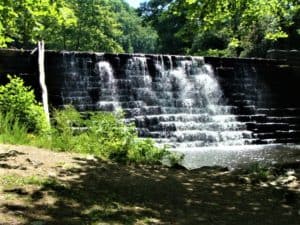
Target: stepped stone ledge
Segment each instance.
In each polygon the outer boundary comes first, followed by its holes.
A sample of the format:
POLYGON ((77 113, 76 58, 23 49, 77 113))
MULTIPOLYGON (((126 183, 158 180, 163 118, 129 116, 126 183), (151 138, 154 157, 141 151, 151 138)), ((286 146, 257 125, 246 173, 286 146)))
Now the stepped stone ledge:
MULTIPOLYGON (((208 146, 284 143, 300 143, 300 68, 300 52, 269 51, 268 58, 230 58, 140 54, 119 54, 84 52, 46 51, 45 56, 46 82, 48 88, 50 105, 58 108, 70 104, 74 105, 79 111, 112 111, 122 107, 126 115, 126 121, 134 122, 141 137, 154 137, 158 143, 179 147, 190 148, 208 146)), ((39 85, 37 59, 37 53, 30 50, 0 49, 0 85, 7 82, 6 74, 14 74, 24 79, 25 83, 33 88, 38 100, 42 99, 39 85)))

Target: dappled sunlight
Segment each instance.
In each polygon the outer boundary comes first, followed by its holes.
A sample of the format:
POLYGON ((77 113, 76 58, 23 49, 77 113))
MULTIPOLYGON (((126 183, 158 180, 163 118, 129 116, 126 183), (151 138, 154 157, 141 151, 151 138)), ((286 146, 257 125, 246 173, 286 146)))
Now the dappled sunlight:
MULTIPOLYGON (((4 185, 1 191, 0 206, 0 215, 9 215, 10 221, 18 219, 14 224, 33 224, 38 221, 42 224, 169 224, 201 224, 205 225, 214 224, 227 224, 234 225, 245 224, 258 225, 262 224, 267 225, 282 224, 297 225, 300 218, 299 211, 299 192, 286 186, 282 181, 289 182, 288 176, 293 176, 299 181, 299 169, 295 168, 294 173, 289 170, 285 170, 289 175, 282 173, 270 180, 254 180, 262 177, 253 176, 253 172, 238 171, 230 172, 222 168, 206 168, 189 171, 181 169, 172 169, 157 165, 146 165, 120 164, 104 161, 96 157, 74 155, 63 163, 58 158, 56 163, 45 162, 40 167, 49 166, 53 171, 52 177, 47 174, 44 178, 40 175, 33 178, 23 175, 12 175, 8 178, 0 176, 1 181, 8 180, 10 186, 4 185), (250 180, 240 179, 245 176, 250 180), (278 180, 275 184, 269 184, 278 180)), ((25 155, 20 155, 13 158, 16 162, 25 155)), ((27 158, 33 157, 33 153, 28 153, 27 158)), ((43 168, 34 168, 38 173, 43 168)), ((11 170, 5 168, 6 173, 11 170)), ((11 163, 9 157, 7 163, 11 163)))

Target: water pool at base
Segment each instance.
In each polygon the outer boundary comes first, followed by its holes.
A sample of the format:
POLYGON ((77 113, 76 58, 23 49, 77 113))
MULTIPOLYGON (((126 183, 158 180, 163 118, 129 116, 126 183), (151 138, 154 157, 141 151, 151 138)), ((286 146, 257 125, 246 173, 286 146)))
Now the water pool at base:
POLYGON ((242 167, 250 164, 257 163, 265 165, 283 164, 290 163, 295 163, 300 162, 300 145, 288 144, 271 144, 267 145, 255 145, 233 146, 207 147, 198 148, 190 149, 177 149, 173 151, 180 153, 185 155, 181 163, 181 165, 188 169, 197 169, 203 167, 207 167, 215 166, 226 167, 232 169, 242 167))

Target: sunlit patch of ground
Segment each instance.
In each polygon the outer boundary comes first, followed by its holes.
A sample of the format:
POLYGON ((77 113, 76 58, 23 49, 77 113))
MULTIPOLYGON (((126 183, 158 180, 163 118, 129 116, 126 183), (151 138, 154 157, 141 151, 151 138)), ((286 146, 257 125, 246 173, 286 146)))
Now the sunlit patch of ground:
POLYGON ((222 168, 206 168, 190 171, 179 169, 170 169, 162 166, 122 165, 103 161, 95 157, 66 153, 57 153, 30 147, 24 147, 0 145, 0 224, 30 224, 34 225, 55 224, 94 224, 201 224, 205 225, 216 224, 283 225, 281 224, 298 225, 300 220, 300 164, 286 165, 271 170, 257 166, 242 170, 230 172, 222 168))

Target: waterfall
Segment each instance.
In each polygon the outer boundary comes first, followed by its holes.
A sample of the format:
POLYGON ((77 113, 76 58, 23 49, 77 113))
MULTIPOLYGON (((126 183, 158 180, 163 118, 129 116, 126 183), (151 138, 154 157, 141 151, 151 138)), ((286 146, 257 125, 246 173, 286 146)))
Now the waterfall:
POLYGON ((101 94, 100 100, 96 103, 97 110, 112 111, 116 110, 121 107, 119 105, 118 94, 116 84, 116 79, 115 79, 113 74, 113 70, 111 66, 108 62, 104 61, 101 61, 96 64, 96 69, 95 67, 96 72, 99 76, 99 83, 101 94))
POLYGON ((108 61, 101 61, 97 63, 97 71, 100 77, 100 83, 101 95, 97 104, 99 110, 114 110, 118 107, 121 107, 127 116, 127 120, 136 124, 140 137, 151 137, 155 139, 157 143, 178 149, 195 148, 210 146, 221 146, 242 145, 251 143, 252 139, 252 132, 247 131, 245 123, 238 122, 232 112, 236 107, 228 105, 223 96, 222 90, 211 66, 204 63, 203 57, 185 57, 157 56, 155 63, 155 73, 150 74, 146 55, 131 56, 126 62, 124 66, 124 70, 125 76, 118 79, 108 61))

